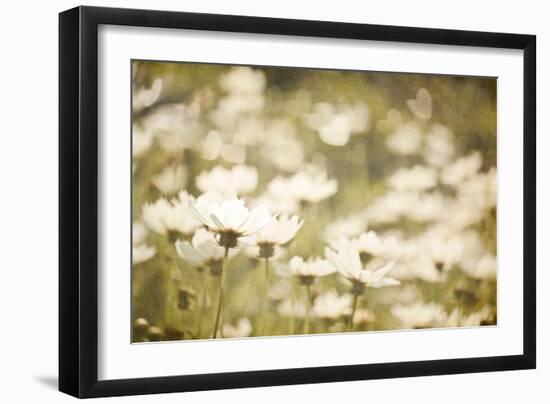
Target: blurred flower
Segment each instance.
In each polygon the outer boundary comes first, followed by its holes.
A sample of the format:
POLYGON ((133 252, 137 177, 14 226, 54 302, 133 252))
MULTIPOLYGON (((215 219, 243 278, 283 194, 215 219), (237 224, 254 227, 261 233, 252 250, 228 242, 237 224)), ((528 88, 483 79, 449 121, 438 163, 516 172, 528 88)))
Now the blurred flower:
POLYGON ((149 246, 145 244, 132 245, 132 264, 135 265, 146 261, 150 259, 155 256, 156 252, 156 248, 149 246))
POLYGON ((392 286, 401 284, 398 280, 386 276, 392 269, 397 260, 393 260, 373 271, 362 267, 359 253, 350 242, 338 244, 338 248, 335 252, 330 248, 326 246, 325 253, 328 260, 341 276, 352 284, 352 289, 353 293, 359 294, 363 292, 365 286, 376 288, 387 286, 392 286))
POLYGON ((328 180, 326 171, 321 170, 315 167, 310 168, 300 172, 289 178, 277 177, 268 184, 268 192, 273 195, 287 195, 287 197, 298 201, 303 201, 311 203, 317 203, 335 194, 338 188, 336 180, 328 180))
POLYGON ((327 260, 317 257, 311 257, 306 261, 301 257, 295 256, 290 259, 288 267, 288 273, 293 276, 299 278, 301 282, 307 285, 312 283, 315 278, 329 275, 335 272, 335 270, 327 260))
POLYGON ((236 144, 247 146, 254 146, 264 141, 269 137, 267 134, 271 120, 263 115, 257 114, 243 114, 236 119, 234 127, 225 129, 224 134, 236 144))
POLYGON ((132 241, 134 245, 140 244, 145 242, 146 241, 147 233, 148 233, 147 229, 142 222, 134 222, 132 226, 132 241))
POLYGON ((496 278, 496 257, 489 253, 488 252, 485 245, 478 232, 471 229, 469 230, 465 230, 459 233, 463 246, 463 255, 459 264, 459 268, 466 274, 471 277, 477 279, 492 279, 496 278))
POLYGON ((467 156, 459 158, 454 162, 444 168, 441 174, 441 182, 446 185, 456 186, 465 180, 475 175, 480 169, 482 165, 482 160, 480 152, 474 152, 467 156))
POLYGON ((197 188, 203 192, 212 191, 225 195, 240 195, 249 193, 254 191, 258 183, 258 173, 256 168, 243 165, 237 165, 229 169, 219 166, 214 167, 211 171, 203 172, 197 176, 195 181, 197 188))
POLYGON ((238 144, 223 144, 220 150, 220 154, 223 159, 229 162, 234 163, 241 164, 245 162, 246 156, 246 147, 238 144))
POLYGON ((285 317, 304 318, 306 314, 306 304, 301 301, 293 301, 290 299, 286 299, 280 303, 277 309, 279 315, 285 317))
POLYGON ((396 130, 387 137, 386 146, 394 153, 402 155, 412 155, 418 153, 420 149, 422 141, 422 134, 418 125, 414 122, 407 122, 398 126, 396 130))
POLYGON ((153 184, 164 194, 171 194, 176 192, 184 188, 187 181, 187 168, 183 165, 172 165, 165 168, 157 175, 152 179, 153 184))
POLYGON ((287 214, 292 214, 300 212, 300 205, 298 200, 294 199, 294 195, 282 194, 274 194, 268 191, 256 198, 251 201, 251 206, 262 206, 272 212, 275 212, 287 214))
POLYGON ((265 258, 272 258, 275 254, 275 249, 288 243, 294 238, 296 234, 303 225, 303 221, 299 219, 296 215, 290 217, 287 215, 281 215, 271 221, 268 225, 251 236, 243 240, 244 243, 248 243, 258 247, 258 257, 265 258))
POLYGON ((410 196, 411 204, 408 209, 403 212, 403 215, 414 221, 422 223, 438 221, 446 217, 449 210, 449 206, 453 206, 440 192, 434 191, 436 192, 424 193, 417 193, 410 196))
POLYGON ((265 89, 266 81, 264 73, 260 70, 253 69, 249 67, 240 67, 232 67, 229 72, 220 77, 220 85, 227 93, 244 94, 261 94, 265 89))
POLYGON ((357 309, 354 316, 353 320, 353 324, 359 327, 363 327, 367 326, 376 321, 376 317, 375 313, 367 309, 357 309))
POLYGON ((395 131, 399 126, 402 122, 402 120, 400 112, 392 108, 388 113, 386 119, 379 120, 376 125, 378 130, 383 133, 391 133, 395 131))
POLYGON ((327 144, 334 146, 343 146, 347 144, 351 135, 363 132, 367 130, 369 123, 369 111, 367 106, 361 102, 354 105, 341 105, 339 109, 330 104, 323 103, 319 103, 314 106, 314 112, 305 116, 304 120, 306 125, 310 128, 319 132, 320 139, 327 144))
POLYGON ((188 106, 183 104, 169 104, 156 108, 153 112, 142 119, 141 125, 154 135, 158 139, 160 147, 167 152, 178 152, 186 148, 193 148, 197 143, 198 137, 201 133, 201 126, 199 120, 200 108, 193 104, 188 106))
POLYGON ((147 245, 146 242, 147 230, 143 224, 139 222, 135 222, 132 226, 132 265, 136 265, 140 263, 144 262, 150 259, 155 256, 156 252, 156 248, 147 245))
POLYGON ((153 82, 149 88, 142 87, 133 91, 132 107, 135 113, 154 104, 158 99, 162 91, 163 85, 163 80, 160 78, 156 78, 153 82))
POLYGON ((191 242, 183 241, 178 239, 175 243, 176 250, 179 256, 193 266, 199 268, 206 266, 209 267, 213 265, 218 266, 220 265, 224 255, 224 249, 218 245, 212 233, 202 228, 196 231, 191 240, 191 242))
POLYGON ((147 332, 150 326, 148 321, 144 318, 138 318, 134 321, 133 328, 133 340, 139 342, 147 342, 147 332))
POLYGON ((377 198, 371 202, 366 211, 366 216, 370 223, 391 223, 396 221, 413 207, 414 207, 418 199, 418 193, 405 192, 391 191, 377 198))
POLYGON ((491 318, 493 314, 491 310, 487 305, 480 310, 465 316, 460 314, 460 310, 456 308, 452 311, 447 320, 445 326, 450 327, 476 327, 482 325, 487 325, 483 323, 494 324, 491 318))
POLYGON ((139 158, 143 156, 151 147, 153 143, 154 138, 153 134, 149 131, 143 129, 139 126, 134 124, 132 128, 132 154, 134 158, 139 158))
POLYGON ((150 342, 151 341, 159 341, 163 340, 165 336, 163 331, 160 327, 156 326, 152 326, 148 328, 147 337, 150 342))
POLYGON ((464 181, 457 186, 457 200, 463 204, 469 204, 476 207, 481 211, 484 211, 496 207, 497 199, 497 185, 496 168, 492 167, 487 173, 479 173, 464 181))
POLYGON ((398 191, 424 191, 434 187, 437 185, 437 172, 432 168, 416 165, 409 169, 400 169, 389 178, 389 183, 391 187, 398 191))
POLYGON ((299 169, 303 162, 304 158, 304 152, 302 143, 295 138, 295 130, 289 121, 279 120, 271 123, 264 133, 264 142, 265 146, 261 149, 263 158, 272 162, 277 168, 286 172, 294 172, 299 169))
POLYGON ((280 278, 277 282, 269 288, 268 295, 270 299, 276 301, 280 301, 284 300, 291 294, 292 288, 292 284, 288 278, 280 278))
POLYGON ((312 310, 313 315, 318 318, 324 320, 337 320, 342 317, 351 313, 352 296, 348 294, 344 294, 339 296, 336 290, 332 289, 315 298, 312 310))
POLYGON ((419 239, 419 248, 427 254, 431 259, 435 268, 439 273, 451 270, 454 266, 460 262, 464 254, 464 243, 462 237, 436 227, 422 234, 419 239))
POLYGON ((337 240, 343 237, 353 237, 360 234, 366 230, 367 226, 366 212, 359 212, 342 218, 339 218, 327 225, 323 234, 325 241, 330 242, 337 240))
POLYGON ((200 220, 213 232, 219 236, 218 242, 222 247, 229 248, 235 248, 237 245, 238 238, 251 235, 267 226, 274 219, 265 208, 254 208, 250 210, 244 205, 244 201, 240 199, 234 198, 218 203, 214 202, 203 196, 194 201, 190 201, 190 205, 191 209, 200 220))
POLYGON ((201 152, 201 157, 207 160, 214 160, 218 157, 220 152, 223 145, 223 141, 221 137, 218 132, 214 131, 210 131, 206 136, 201 144, 200 148, 201 152))
POLYGON ((489 253, 484 253, 477 261, 474 265, 463 265, 462 269, 470 276, 476 279, 496 279, 497 271, 497 260, 495 256, 489 253))
POLYGON ((440 168, 448 164, 454 156, 455 149, 453 133, 445 126, 441 124, 433 124, 425 138, 425 146, 423 155, 426 162, 433 167, 440 168))
POLYGON ((462 241, 454 238, 449 234, 439 233, 434 230, 409 239, 396 235, 389 236, 385 238, 385 255, 389 258, 394 258, 399 257, 399 261, 396 264, 392 273, 397 278, 402 280, 418 278, 428 282, 434 282, 438 283, 446 280, 446 274, 462 257, 462 241))
POLYGON ((190 209, 190 203, 194 198, 185 191, 181 191, 178 196, 170 201, 164 198, 160 198, 155 202, 151 204, 147 203, 143 204, 143 220, 147 228, 162 235, 169 235, 173 240, 177 237, 178 233, 185 236, 190 236, 197 228, 201 226, 201 222, 195 217, 190 209))
POLYGON ((403 327, 407 329, 416 329, 425 328, 440 327, 444 325, 447 319, 447 315, 442 306, 436 303, 429 303, 415 302, 417 303, 406 305, 398 304, 391 307, 391 311, 392 315, 399 319, 403 327))
POLYGON ((273 255, 268 257, 270 261, 275 261, 284 259, 286 257, 287 251, 284 247, 274 245, 271 250, 271 246, 265 246, 244 244, 248 241, 243 241, 242 248, 243 251, 246 256, 252 259, 261 259, 265 258, 266 250, 273 255))
POLYGON ((420 119, 426 120, 431 118, 432 112, 432 98, 429 91, 424 88, 420 88, 417 92, 415 99, 407 100, 407 104, 410 110, 420 119))
POLYGON ((220 78, 220 87, 228 94, 220 99, 216 109, 211 112, 210 116, 214 123, 219 127, 225 129, 229 128, 235 125, 237 120, 242 114, 259 112, 263 109, 265 102, 264 92, 266 83, 264 74, 261 70, 253 69, 249 67, 234 67, 220 78))
MULTIPOLYGON (((358 237, 349 241, 352 245, 359 253, 360 258, 362 263, 364 264, 374 257, 382 257, 385 252, 385 248, 383 240, 373 231, 363 233, 358 237)), ((347 241, 343 240, 339 241, 341 242, 331 245, 337 249, 338 249, 338 244, 347 241)))
POLYGON ((247 318, 242 318, 238 320, 237 325, 228 324, 224 324, 222 328, 222 334, 224 338, 238 338, 247 337, 251 335, 253 330, 252 324, 250 322, 247 318))

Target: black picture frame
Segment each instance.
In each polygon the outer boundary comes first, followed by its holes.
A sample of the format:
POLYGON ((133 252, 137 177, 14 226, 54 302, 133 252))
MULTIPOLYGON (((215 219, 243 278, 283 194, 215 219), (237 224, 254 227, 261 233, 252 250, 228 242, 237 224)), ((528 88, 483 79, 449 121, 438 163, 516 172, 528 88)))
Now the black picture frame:
POLYGON ((495 371, 536 368, 536 93, 536 36, 526 35, 314 21, 144 10, 78 7, 59 14, 59 355, 59 390, 80 398, 283 385, 495 371), (475 358, 287 369, 99 381, 98 376, 98 96, 98 28, 100 24, 299 36, 413 43, 518 49, 523 51, 524 69, 523 118, 524 169, 523 210, 524 227, 523 242, 523 353, 519 355, 475 358))

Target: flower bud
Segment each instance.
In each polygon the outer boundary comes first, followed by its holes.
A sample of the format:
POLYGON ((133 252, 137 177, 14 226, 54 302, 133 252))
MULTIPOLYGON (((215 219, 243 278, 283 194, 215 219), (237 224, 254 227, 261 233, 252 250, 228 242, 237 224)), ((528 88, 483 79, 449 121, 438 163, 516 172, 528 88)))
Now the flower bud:
POLYGON ((153 326, 148 328, 148 340, 151 341, 162 341, 164 338, 164 334, 161 328, 156 326, 153 326))
POLYGON ((145 342, 147 339, 147 332, 149 328, 149 324, 147 320, 144 318, 139 318, 135 320, 133 330, 133 340, 136 342, 145 342))
POLYGON ((190 288, 186 287, 180 287, 178 294, 178 299, 177 304, 179 309, 184 310, 192 310, 195 305, 197 296, 195 291, 190 288))

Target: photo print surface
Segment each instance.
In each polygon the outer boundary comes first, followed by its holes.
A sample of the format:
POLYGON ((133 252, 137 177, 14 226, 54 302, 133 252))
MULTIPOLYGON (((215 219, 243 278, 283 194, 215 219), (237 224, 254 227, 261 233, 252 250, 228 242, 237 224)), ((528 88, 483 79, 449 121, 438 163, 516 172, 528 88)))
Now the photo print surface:
POLYGON ((132 61, 132 342, 143 342, 424 329, 429 328, 493 326, 497 324, 496 166, 497 78, 280 67, 242 66, 136 60, 132 61))

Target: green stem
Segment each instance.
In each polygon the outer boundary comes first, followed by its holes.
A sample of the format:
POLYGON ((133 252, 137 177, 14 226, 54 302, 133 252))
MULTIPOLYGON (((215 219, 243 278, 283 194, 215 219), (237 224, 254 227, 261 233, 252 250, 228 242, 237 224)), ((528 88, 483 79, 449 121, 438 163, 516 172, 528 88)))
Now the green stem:
POLYGON ((217 310, 212 338, 216 340, 222 310, 224 293, 224 286, 227 269, 228 254, 229 248, 225 246, 224 259, 223 258, 222 272, 220 278, 220 289, 219 294, 218 305, 217 310))
POLYGON ((269 258, 265 256, 264 261, 264 268, 265 272, 264 281, 264 292, 262 297, 262 301, 261 312, 259 321, 258 334, 256 335, 264 335, 265 329, 265 322, 267 313, 268 297, 269 263, 269 258))
POLYGON ((355 314, 357 308, 357 304, 359 299, 359 295, 358 294, 354 294, 352 306, 352 311, 349 319, 348 330, 349 332, 353 331, 353 322, 355 314))
POLYGON ((295 328, 296 318, 294 314, 294 312, 296 305, 296 300, 294 288, 292 285, 291 292, 291 296, 290 296, 292 308, 291 314, 289 318, 289 326, 288 324, 289 330, 289 334, 292 335, 295 333, 295 328))
POLYGON ((304 325, 304 334, 308 334, 309 332, 309 324, 311 308, 311 285, 307 283, 306 288, 306 295, 307 293, 306 302, 306 309, 304 325))
POLYGON ((204 269, 200 274, 201 280, 201 298, 199 310, 197 329, 196 335, 199 339, 202 332, 202 322, 206 305, 206 298, 207 294, 206 289, 206 274, 204 269))

